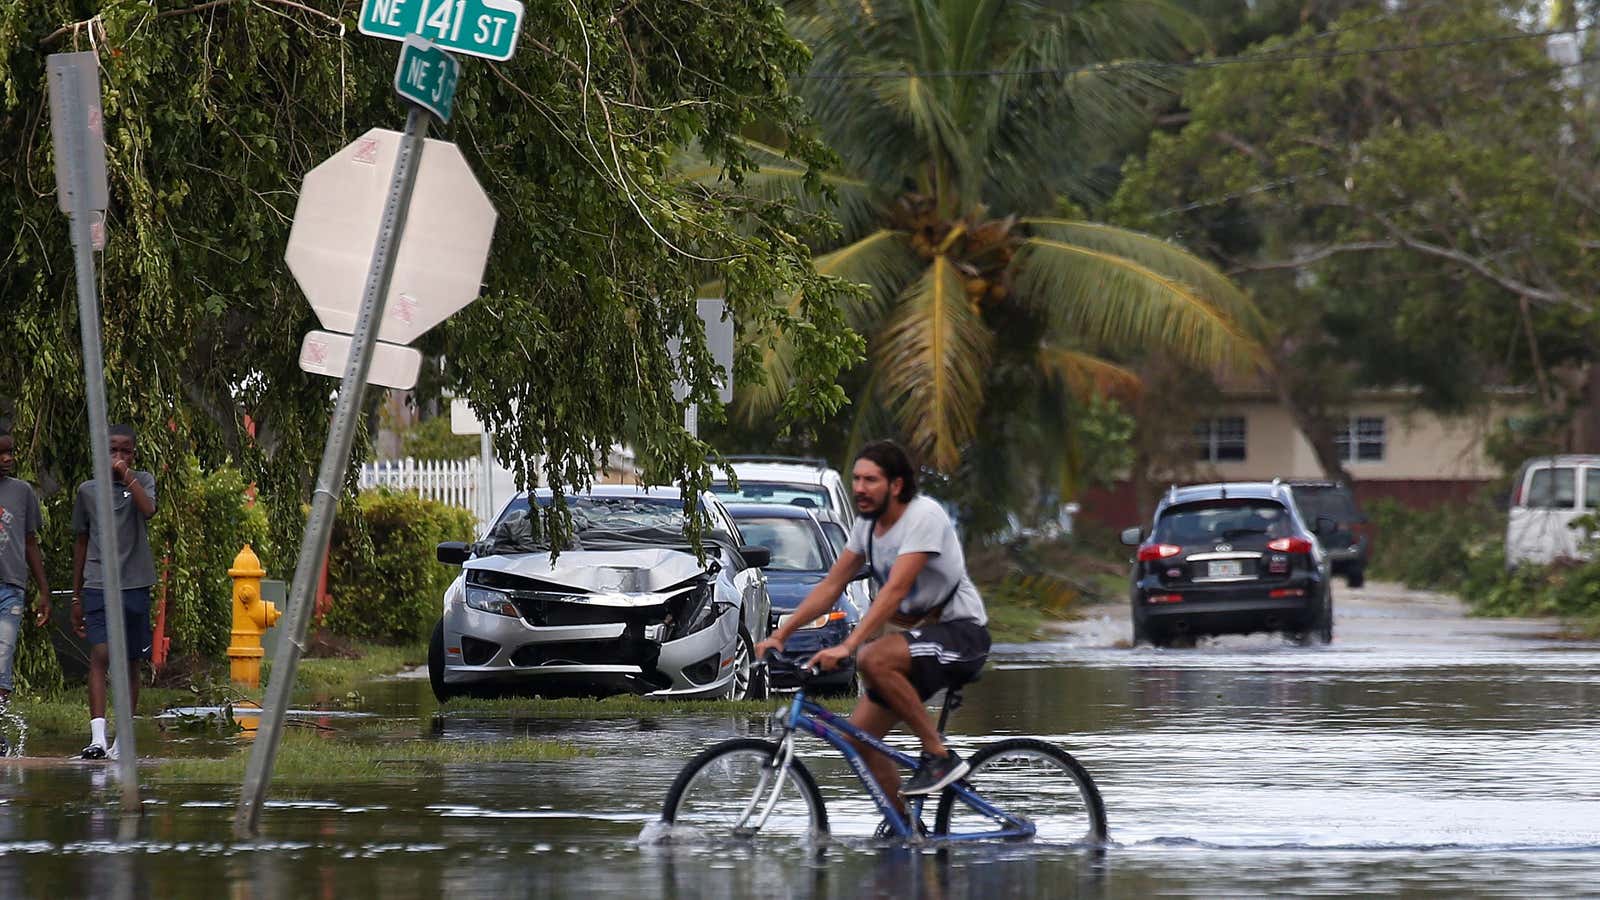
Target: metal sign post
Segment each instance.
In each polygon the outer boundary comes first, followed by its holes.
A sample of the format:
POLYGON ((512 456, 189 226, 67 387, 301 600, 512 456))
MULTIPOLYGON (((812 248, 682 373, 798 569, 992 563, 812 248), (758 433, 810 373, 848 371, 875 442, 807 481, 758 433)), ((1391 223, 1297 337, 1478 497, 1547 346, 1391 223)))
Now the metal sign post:
MULTIPOLYGON (((724 300, 701 298, 696 301, 697 313, 705 329, 707 346, 711 353, 713 361, 720 370, 719 399, 724 405, 733 401, 732 371, 735 339, 735 329, 724 300)), ((685 407, 684 428, 691 436, 698 437, 698 404, 691 404, 685 407)), ((674 338, 669 340, 668 353, 676 360, 682 353, 681 343, 674 338)), ((677 381, 674 385, 674 396, 680 400, 688 395, 688 385, 677 381)))
POLYGON ((313 590, 328 541, 357 422, 383 308, 393 274, 395 253, 403 233, 420 158, 431 117, 421 107, 411 106, 394 168, 355 325, 350 352, 318 478, 292 584, 285 633, 275 655, 259 730, 251 754, 234 823, 235 834, 243 839, 255 834, 281 737, 298 663, 312 614, 313 590))
POLYGON ((90 52, 52 54, 47 61, 60 207, 69 214, 74 251, 94 487, 95 513, 102 569, 110 660, 108 675, 116 711, 118 762, 122 804, 128 812, 141 810, 137 777, 137 761, 121 583, 120 559, 115 524, 100 310, 97 293, 91 220, 107 206, 104 143, 97 54, 90 52))

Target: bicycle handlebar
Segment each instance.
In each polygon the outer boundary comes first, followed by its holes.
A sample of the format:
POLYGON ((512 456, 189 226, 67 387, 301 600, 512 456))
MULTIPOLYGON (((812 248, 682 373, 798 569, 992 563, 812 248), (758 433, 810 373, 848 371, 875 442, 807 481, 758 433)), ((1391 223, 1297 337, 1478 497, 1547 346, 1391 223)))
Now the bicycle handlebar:
POLYGON ((801 666, 787 662, 779 658, 774 650, 768 650, 760 661, 769 669, 798 675, 803 682, 822 674, 820 668, 816 666, 801 666))

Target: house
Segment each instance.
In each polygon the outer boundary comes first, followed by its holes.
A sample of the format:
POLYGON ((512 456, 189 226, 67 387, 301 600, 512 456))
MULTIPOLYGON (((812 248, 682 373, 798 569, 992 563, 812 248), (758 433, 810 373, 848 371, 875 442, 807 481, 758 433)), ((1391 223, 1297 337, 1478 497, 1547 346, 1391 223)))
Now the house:
MULTIPOLYGON (((1361 391, 1355 398, 1336 443, 1359 500, 1364 503, 1386 497, 1412 507, 1425 508, 1468 497, 1501 476, 1500 467, 1485 454, 1485 440, 1495 427, 1527 406, 1526 392, 1507 390, 1484 411, 1464 416, 1445 416, 1418 408, 1415 391, 1403 389, 1361 391)), ((1186 423, 1186 461, 1147 485, 1142 505, 1134 482, 1124 478, 1109 488, 1088 490, 1081 501, 1083 515, 1110 527, 1123 527, 1142 519, 1153 505, 1153 499, 1171 483, 1284 479, 1323 479, 1327 477, 1308 441, 1277 396, 1264 388, 1234 387, 1225 391, 1191 423, 1186 423)))

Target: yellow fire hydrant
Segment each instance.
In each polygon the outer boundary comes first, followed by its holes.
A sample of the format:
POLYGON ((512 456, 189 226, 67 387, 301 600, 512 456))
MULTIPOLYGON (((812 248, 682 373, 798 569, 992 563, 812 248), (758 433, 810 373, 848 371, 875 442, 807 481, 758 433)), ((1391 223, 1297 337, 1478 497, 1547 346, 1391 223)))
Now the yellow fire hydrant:
POLYGON ((251 547, 247 544, 236 558, 228 573, 233 579, 233 614, 231 634, 232 643, 227 650, 230 661, 230 680, 252 688, 259 687, 261 659, 264 654, 261 644, 261 636, 266 629, 272 627, 281 615, 274 603, 261 600, 261 580, 267 574, 251 547))

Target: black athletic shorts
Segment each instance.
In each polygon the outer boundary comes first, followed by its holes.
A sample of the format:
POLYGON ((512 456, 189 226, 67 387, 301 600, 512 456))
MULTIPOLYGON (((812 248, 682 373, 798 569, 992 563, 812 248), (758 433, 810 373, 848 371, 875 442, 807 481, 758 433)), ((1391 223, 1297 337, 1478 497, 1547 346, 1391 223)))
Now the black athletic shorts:
MULTIPOLYGON (((987 628, 968 619, 943 621, 886 636, 882 639, 906 639, 911 657, 910 680, 924 702, 941 689, 960 687, 976 677, 985 664, 992 641, 987 628)), ((889 705, 868 685, 866 693, 869 698, 881 706, 889 705)))
MULTIPOLYGON (((153 641, 150 613, 151 588, 123 589, 123 616, 128 658, 135 660, 150 659, 153 641)), ((83 591, 82 602, 87 634, 85 639, 91 645, 108 643, 108 634, 105 592, 101 589, 85 587, 83 591)))

